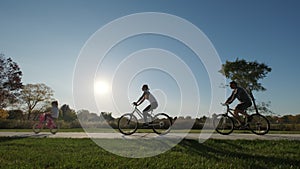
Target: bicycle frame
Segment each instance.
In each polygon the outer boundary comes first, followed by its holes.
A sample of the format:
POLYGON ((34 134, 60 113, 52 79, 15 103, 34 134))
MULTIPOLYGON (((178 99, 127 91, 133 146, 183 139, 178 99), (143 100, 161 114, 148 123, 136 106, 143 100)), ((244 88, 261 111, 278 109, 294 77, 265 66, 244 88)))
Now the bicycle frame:
POLYGON ((55 123, 52 117, 47 117, 46 121, 45 122, 46 114, 47 113, 43 113, 39 115, 39 122, 34 124, 33 126, 33 130, 36 134, 40 132, 43 128, 45 126, 51 130, 49 131, 53 134, 54 134, 58 131, 58 127, 55 123))
MULTIPOLYGON (((228 113, 231 114, 234 120, 238 120, 235 116, 233 112, 231 112, 235 110, 231 108, 230 108, 228 104, 221 104, 225 106, 226 106, 227 109, 225 114, 228 115, 228 113)), ((247 124, 246 119, 247 118, 243 117, 244 122, 247 124)), ((259 114, 258 111, 254 114, 259 114)), ((245 110, 244 110, 245 112, 247 111, 245 110)))
POLYGON ((234 109, 230 108, 228 104, 223 104, 221 105, 226 106, 227 109, 225 114, 228 115, 228 113, 232 115, 235 120, 235 117, 232 111, 234 111, 234 109))
MULTIPOLYGON (((134 115, 135 111, 137 115, 138 113, 138 116, 142 119, 144 119, 142 120, 146 123, 144 116, 144 114, 136 107, 138 106, 134 106, 134 109, 131 114, 134 115)), ((150 116, 152 121, 153 115, 153 111, 150 111, 150 113, 149 118, 150 116)))
MULTIPOLYGON (((245 123, 241 126, 235 126, 236 122, 235 124, 234 120, 237 120, 232 111, 234 110, 228 107, 230 106, 228 104, 224 104, 222 105, 227 107, 227 111, 223 114, 217 115, 221 118, 220 119, 223 119, 220 124, 221 124, 219 127, 219 122, 221 121, 215 121, 214 123, 216 127, 216 131, 221 134, 226 135, 231 134, 234 129, 234 127, 238 127, 241 129, 249 129, 254 133, 258 135, 263 135, 267 133, 270 129, 270 124, 267 118, 257 112, 253 114, 251 114, 249 119, 245 117, 243 118, 244 122, 245 123), (228 114, 231 114, 232 116, 231 118, 228 114)), ((218 117, 216 118, 219 119, 218 117)))
MULTIPOLYGON (((221 105, 226 106, 227 109, 225 114, 228 115, 228 113, 231 114, 235 119, 235 117, 232 111, 234 111, 234 109, 230 108, 228 104, 223 104, 221 105)), ((259 113, 257 108, 256 107, 255 105, 255 110, 256 112, 252 114, 259 114, 260 116, 260 113, 259 113)), ((245 112, 247 112, 246 109, 245 112)))
MULTIPOLYGON (((57 127, 56 126, 52 117, 47 117, 46 121, 46 125, 49 129, 51 126, 57 127)), ((42 124, 44 123, 46 116, 45 115, 47 114, 43 113, 42 113, 39 118, 39 123, 42 124)))
POLYGON ((160 135, 162 135, 166 134, 170 131, 172 124, 172 120, 167 114, 163 113, 158 113, 154 115, 152 110, 151 110, 148 115, 148 112, 145 119, 144 114, 144 113, 137 108, 137 106, 134 106, 134 110, 130 113, 126 113, 119 118, 118 123, 118 128, 121 133, 125 135, 130 135, 136 132, 136 131, 139 127, 139 123, 141 123, 146 122, 143 124, 143 128, 145 127, 149 128, 149 127, 156 133, 160 135), (138 115, 135 115, 135 111, 136 113, 138 115))

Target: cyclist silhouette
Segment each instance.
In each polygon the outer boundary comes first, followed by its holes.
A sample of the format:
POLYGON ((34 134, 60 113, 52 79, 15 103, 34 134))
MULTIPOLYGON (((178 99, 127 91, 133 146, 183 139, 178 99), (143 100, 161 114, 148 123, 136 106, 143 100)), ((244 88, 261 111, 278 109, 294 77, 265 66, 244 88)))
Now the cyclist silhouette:
POLYGON ((59 115, 58 102, 56 101, 52 101, 54 102, 51 102, 52 107, 50 112, 46 112, 45 119, 46 122, 47 118, 57 119, 59 115))
POLYGON ((231 89, 233 89, 233 91, 230 97, 226 100, 225 104, 231 104, 236 98, 241 102, 235 107, 234 114, 234 115, 238 122, 240 126, 243 126, 244 124, 245 123, 241 121, 243 120, 239 117, 238 113, 245 115, 247 118, 249 122, 249 115, 248 115, 245 110, 252 105, 251 99, 245 89, 241 87, 239 87, 235 81, 231 81, 230 84, 231 89))
POLYGON ((147 116, 149 116, 148 113, 149 112, 157 108, 158 106, 157 100, 156 100, 154 96, 150 93, 148 85, 146 85, 146 84, 142 86, 142 90, 143 92, 142 96, 137 100, 139 101, 132 103, 136 106, 138 106, 144 102, 144 100, 148 100, 150 102, 150 106, 149 104, 143 111, 143 114, 146 125, 148 124, 147 120, 147 116))

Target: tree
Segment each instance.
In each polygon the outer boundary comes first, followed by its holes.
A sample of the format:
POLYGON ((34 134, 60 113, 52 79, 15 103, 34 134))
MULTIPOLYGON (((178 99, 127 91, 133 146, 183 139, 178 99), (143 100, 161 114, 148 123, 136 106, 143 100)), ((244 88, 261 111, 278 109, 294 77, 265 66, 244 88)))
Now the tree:
POLYGON ((44 84, 26 84, 22 89, 20 98, 21 100, 24 104, 28 114, 28 119, 29 121, 32 112, 37 106, 40 103, 47 103, 49 104, 51 99, 52 99, 54 92, 52 89, 44 84))
POLYGON ((0 54, 0 108, 5 108, 10 104, 17 102, 17 99, 20 93, 22 86, 21 77, 22 79, 22 73, 17 63, 13 62, 14 61, 10 58, 5 59, 4 54, 0 54))
POLYGON ((64 121, 71 122, 77 119, 77 117, 76 112, 69 107, 70 106, 65 104, 60 108, 62 112, 62 117, 64 121))
POLYGON ((88 110, 79 110, 77 113, 78 120, 86 122, 89 121, 89 117, 90 113, 88 110))
POLYGON ((23 117, 23 111, 21 110, 9 110, 8 113, 9 114, 8 119, 23 120, 24 120, 23 117))
POLYGON ((107 121, 112 121, 115 119, 112 117, 112 113, 110 112, 101 112, 101 117, 102 117, 107 121))
MULTIPOLYGON (((265 91, 266 89, 267 88, 263 87, 259 80, 265 78, 269 72, 271 72, 272 69, 265 64, 263 63, 258 63, 257 61, 251 62, 247 62, 247 61, 243 59, 239 60, 238 57, 235 62, 226 61, 226 63, 222 65, 222 70, 220 70, 220 74, 221 73, 227 78, 236 81, 239 85, 240 86, 246 89, 250 95, 252 100, 254 104, 254 108, 257 109, 255 102, 254 95, 253 97, 252 91, 265 91)), ((267 111, 267 106, 261 106, 266 108, 267 111)))
MULTIPOLYGON (((102 120, 100 116, 99 116, 95 113, 91 113, 87 110, 79 110, 77 113, 78 120, 80 120, 80 122, 100 122, 102 120)), ((109 115, 108 113, 108 116, 109 117, 112 117, 110 116, 109 115)))
POLYGON ((7 111, 3 109, 0 109, 0 119, 6 119, 9 115, 7 111))
MULTIPOLYGON (((270 101, 266 102, 262 102, 256 103, 256 108, 257 106, 258 111, 264 114, 275 114, 271 111, 270 107, 271 103, 270 101)), ((255 111, 254 108, 250 107, 249 110, 251 111, 255 111)))
POLYGON ((262 84, 258 82, 261 79, 265 78, 268 73, 271 72, 272 69, 263 63, 258 63, 257 61, 251 62, 247 62, 247 61, 243 59, 239 60, 238 57, 235 62, 226 61, 226 63, 222 65, 222 70, 220 70, 220 74, 221 73, 227 78, 236 81, 240 86, 244 88, 248 91, 250 92, 255 91, 264 91, 267 89, 262 86, 262 84))

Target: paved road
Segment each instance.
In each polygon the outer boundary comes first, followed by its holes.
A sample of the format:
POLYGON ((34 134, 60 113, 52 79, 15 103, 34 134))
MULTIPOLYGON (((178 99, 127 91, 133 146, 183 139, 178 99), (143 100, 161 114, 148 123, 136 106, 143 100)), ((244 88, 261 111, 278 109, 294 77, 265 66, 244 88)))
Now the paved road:
POLYGON ((227 139, 234 140, 238 139, 251 140, 285 140, 283 139, 290 140, 299 140, 300 142, 300 134, 269 134, 262 136, 251 134, 247 134, 233 133, 229 135, 222 135, 215 133, 211 135, 206 133, 202 134, 200 138, 200 133, 196 134, 192 133, 185 136, 185 134, 175 133, 169 133, 168 135, 164 136, 158 136, 157 134, 153 133, 136 133, 130 136, 125 136, 119 133, 87 133, 89 134, 82 132, 58 132, 58 133, 54 135, 48 132, 44 132, 37 134, 32 133, 34 132, 0 132, 0 137, 22 137, 41 138, 45 137, 52 138, 94 138, 123 139, 147 139, 156 137, 177 138, 184 137, 187 139, 194 139, 199 140, 199 138, 203 140, 206 140, 206 138, 219 139, 227 139))

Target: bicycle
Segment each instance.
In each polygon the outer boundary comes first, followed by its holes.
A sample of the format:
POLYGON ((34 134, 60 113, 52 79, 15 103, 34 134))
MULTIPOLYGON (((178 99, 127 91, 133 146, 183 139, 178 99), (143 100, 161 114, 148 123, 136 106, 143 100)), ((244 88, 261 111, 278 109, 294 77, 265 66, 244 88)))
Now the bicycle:
MULTIPOLYGON (((270 124, 268 119, 264 116, 260 114, 255 105, 256 113, 249 116, 249 118, 244 117, 243 119, 245 124, 238 129, 250 129, 251 132, 258 135, 263 135, 268 133, 270 129, 270 124)), ((217 115, 214 119, 213 121, 215 128, 216 131, 220 134, 224 135, 228 135, 233 132, 234 129, 237 129, 236 122, 235 123, 236 118, 234 116, 232 111, 235 110, 230 108, 228 104, 222 104, 222 105, 227 107, 226 113, 217 115), (231 116, 228 115, 230 114, 231 116)))
POLYGON ((138 109, 136 105, 134 105, 134 109, 131 113, 127 113, 121 116, 118 121, 118 129, 122 134, 126 135, 130 135, 136 132, 138 128, 140 122, 144 122, 144 125, 147 127, 151 127, 154 132, 160 135, 164 135, 170 132, 172 124, 172 120, 167 114, 163 113, 159 113, 155 115, 154 115, 152 110, 150 114, 148 114, 147 119, 149 119, 149 123, 150 124, 146 125, 148 123, 144 120, 144 116, 142 112, 138 109), (139 120, 134 114, 136 113, 140 118, 139 120))
POLYGON ((41 131, 44 127, 45 126, 51 130, 49 131, 53 134, 56 134, 58 132, 59 128, 59 126, 55 124, 54 120, 50 117, 47 117, 46 121, 45 118, 46 113, 41 113, 43 114, 40 114, 38 118, 39 118, 39 122, 35 123, 33 126, 33 132, 36 134, 40 133, 41 131))

